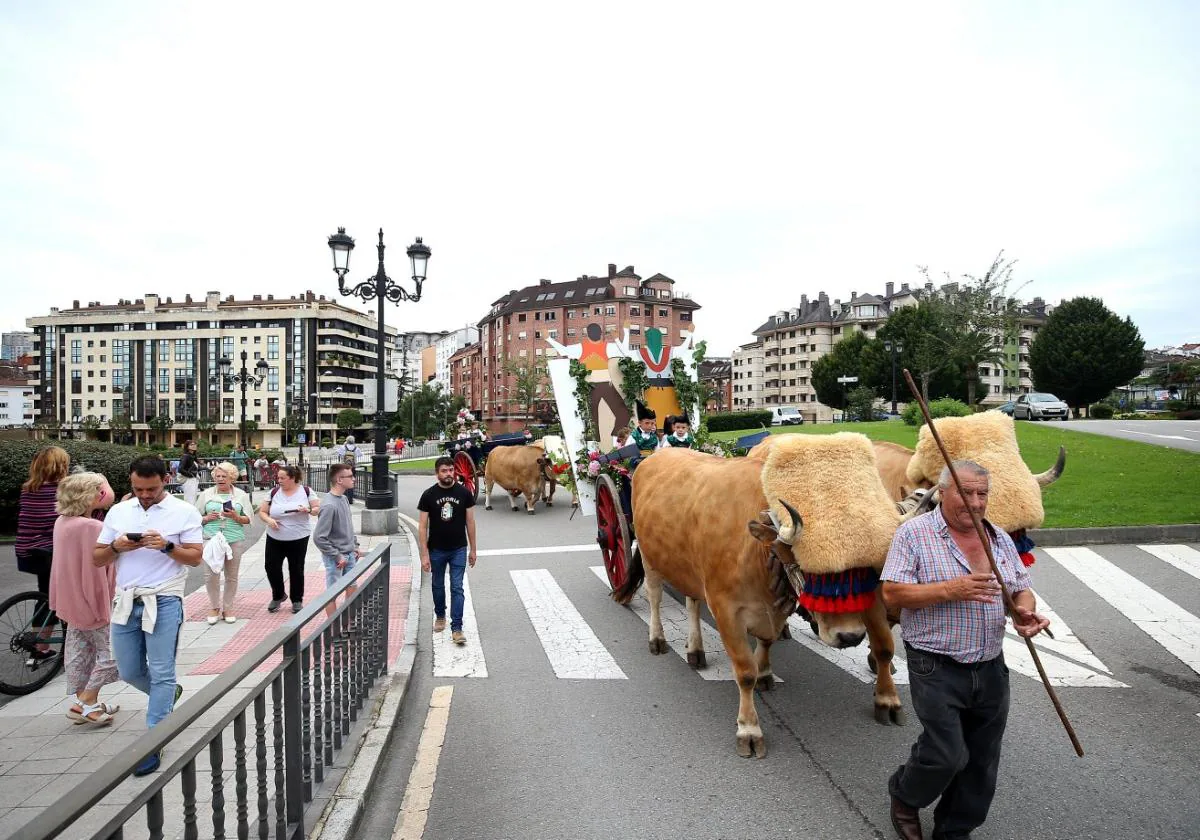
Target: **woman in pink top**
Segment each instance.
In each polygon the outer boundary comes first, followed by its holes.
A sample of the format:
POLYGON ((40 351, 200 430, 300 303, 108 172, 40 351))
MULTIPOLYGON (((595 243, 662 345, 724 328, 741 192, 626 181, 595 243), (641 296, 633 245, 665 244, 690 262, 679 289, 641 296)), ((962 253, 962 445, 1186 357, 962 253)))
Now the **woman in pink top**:
POLYGON ((96 473, 82 472, 66 476, 58 483, 57 502, 58 518, 54 526, 53 561, 51 565, 50 606, 68 625, 65 646, 65 664, 70 696, 67 717, 79 724, 102 726, 111 724, 118 707, 99 702, 99 689, 118 680, 118 668, 110 652, 109 627, 115 580, 115 564, 98 569, 93 562, 93 552, 103 524, 91 516, 95 510, 106 510, 114 503, 114 493, 105 477, 96 473))

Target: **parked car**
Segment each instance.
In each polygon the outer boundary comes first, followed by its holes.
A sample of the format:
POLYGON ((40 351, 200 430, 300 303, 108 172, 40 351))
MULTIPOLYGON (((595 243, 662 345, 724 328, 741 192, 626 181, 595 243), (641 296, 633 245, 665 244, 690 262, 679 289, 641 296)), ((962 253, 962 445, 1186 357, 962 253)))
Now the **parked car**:
POLYGON ((803 425, 804 419, 798 408, 794 406, 776 406, 771 408, 771 426, 796 425, 803 425))
POLYGON ((1054 395, 1047 393, 1032 392, 1028 394, 1023 394, 1018 397, 1013 406, 1013 419, 1042 420, 1058 419, 1065 421, 1068 417, 1069 407, 1054 395))
POLYGON ((1010 416, 1013 416, 1015 402, 1010 400, 998 406, 993 409, 1010 416))

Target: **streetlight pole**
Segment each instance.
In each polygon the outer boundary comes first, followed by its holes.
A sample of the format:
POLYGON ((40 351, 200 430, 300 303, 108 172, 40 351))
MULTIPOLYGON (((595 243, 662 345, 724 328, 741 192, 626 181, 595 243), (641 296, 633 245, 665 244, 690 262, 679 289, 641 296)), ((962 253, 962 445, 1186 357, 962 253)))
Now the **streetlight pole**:
POLYGON ((890 353, 891 357, 891 376, 892 380, 891 399, 891 415, 897 415, 897 358, 898 354, 903 352, 903 342, 899 340, 894 341, 890 340, 885 340, 884 345, 886 351, 890 353))
POLYGON ((385 358, 387 350, 384 317, 384 300, 396 303, 403 301, 418 302, 421 297, 428 259, 431 253, 420 237, 406 251, 410 259, 415 292, 410 292, 387 277, 384 262, 385 249, 382 228, 378 234, 378 267, 375 276, 350 288, 345 287, 345 276, 348 272, 350 254, 355 245, 354 239, 347 235, 344 228, 339 227, 337 233, 328 239, 338 279, 339 292, 344 296, 355 296, 366 302, 377 300, 377 340, 376 409, 374 421, 374 452, 372 458, 372 485, 367 494, 366 507, 372 510, 383 510, 395 507, 389 476, 384 412, 385 402, 385 358))
MULTIPOLYGON (((269 367, 265 359, 260 359, 255 367, 256 374, 250 374, 246 366, 249 354, 243 349, 240 353, 241 366, 238 373, 231 373, 232 360, 224 356, 218 361, 219 373, 210 376, 210 382, 223 382, 225 386, 240 385, 240 443, 243 450, 248 448, 246 421, 247 399, 247 386, 252 383, 257 389, 265 377, 269 367)), ((246 466, 252 497, 253 479, 249 462, 246 466)))

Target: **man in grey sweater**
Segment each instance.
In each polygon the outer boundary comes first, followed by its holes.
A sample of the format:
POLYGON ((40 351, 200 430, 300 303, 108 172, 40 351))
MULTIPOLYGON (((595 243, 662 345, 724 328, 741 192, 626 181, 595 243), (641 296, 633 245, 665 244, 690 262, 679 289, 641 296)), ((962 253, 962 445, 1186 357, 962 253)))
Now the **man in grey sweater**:
MULTIPOLYGON (((311 540, 321 553, 326 575, 326 588, 335 585, 339 577, 349 573, 355 562, 364 554, 358 547, 349 503, 345 493, 354 487, 355 477, 353 469, 345 463, 334 463, 329 468, 329 493, 321 502, 317 521, 311 540)), ((335 602, 331 601, 325 610, 331 616, 335 609, 335 602)), ((346 588, 347 597, 355 591, 354 586, 346 588)))

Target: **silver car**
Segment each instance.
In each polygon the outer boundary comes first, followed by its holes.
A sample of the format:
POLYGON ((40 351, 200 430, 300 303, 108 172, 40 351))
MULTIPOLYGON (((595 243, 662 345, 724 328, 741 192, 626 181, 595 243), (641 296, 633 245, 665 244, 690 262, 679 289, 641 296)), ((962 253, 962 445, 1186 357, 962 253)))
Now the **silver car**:
POLYGON ((1020 395, 1013 405, 1012 413, 1013 419, 1042 420, 1060 419, 1064 421, 1068 419, 1069 406, 1052 394, 1034 392, 1020 395))

